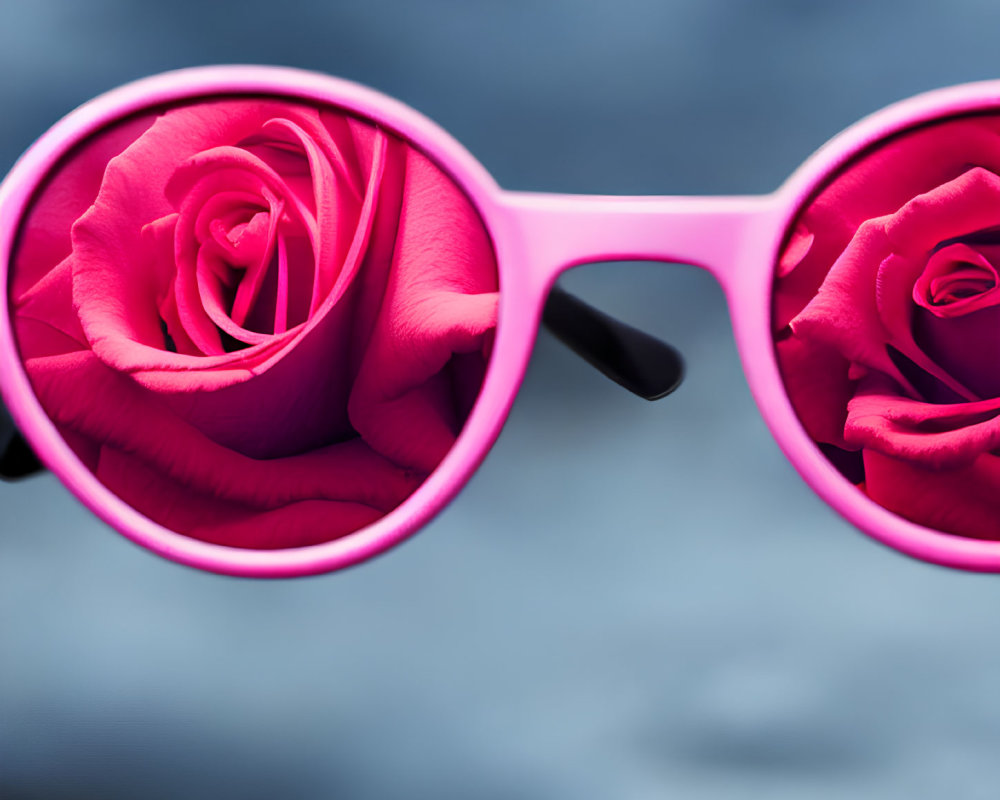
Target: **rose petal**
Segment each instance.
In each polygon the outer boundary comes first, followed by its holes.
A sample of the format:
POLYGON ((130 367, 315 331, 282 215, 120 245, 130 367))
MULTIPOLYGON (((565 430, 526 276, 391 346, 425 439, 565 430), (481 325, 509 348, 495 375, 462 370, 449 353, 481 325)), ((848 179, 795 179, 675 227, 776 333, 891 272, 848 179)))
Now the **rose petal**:
POLYGON ((154 122, 153 115, 143 115, 125 121, 88 140, 76 149, 60 168, 59 179, 47 182, 32 203, 29 212, 21 225, 15 267, 11 272, 11 295, 15 301, 48 274, 49 270, 68 256, 72 249, 70 233, 73 224, 93 203, 98 194, 108 162, 124 150, 154 122))
POLYGON ((957 469, 937 470, 871 450, 865 450, 864 457, 866 480, 865 491, 875 502, 909 520, 933 529, 977 539, 1000 540, 1000 516, 997 512, 997 498, 1000 494, 1000 457, 987 453, 980 455, 970 465, 957 469))
POLYGON ((947 404, 932 404, 900 396, 895 386, 886 377, 873 375, 862 381, 855 396, 849 403, 845 432, 847 442, 857 447, 874 450, 929 467, 952 469, 970 464, 981 454, 1000 447, 1000 398, 969 403, 947 404))
POLYGON ((146 514, 168 529, 219 545, 257 549, 269 549, 310 546, 337 538, 374 522, 390 509, 381 509, 354 502, 325 500, 300 500, 274 508, 262 508, 205 494, 169 479, 140 459, 109 448, 103 448, 96 471, 97 477, 126 502, 144 510, 146 514))
POLYGON ((406 177, 392 266, 381 307, 350 398, 349 415, 356 430, 379 452, 394 460, 428 471, 434 468, 455 439, 454 398, 430 378, 440 372, 456 352, 470 353, 482 348, 485 336, 495 325, 497 304, 495 263, 492 248, 478 215, 458 188, 421 154, 409 149, 406 159, 406 177))
POLYGON ((968 169, 956 178, 910 200, 886 222, 885 230, 894 252, 904 255, 923 257, 941 242, 975 233, 1000 224, 1000 176, 979 166, 968 169))
POLYGON ((875 288, 879 265, 891 255, 890 244, 885 234, 885 218, 877 218, 862 225, 848 247, 833 265, 815 296, 797 317, 791 321, 792 333, 798 337, 837 349, 849 360, 898 377, 901 383, 905 381, 889 357, 885 345, 890 337, 883 325, 876 299, 875 288))
POLYGON ((848 403, 854 391, 854 384, 849 375, 849 362, 834 348, 795 337, 788 337, 775 343, 784 386, 798 418, 808 434, 813 440, 845 448, 844 431, 848 403))
MULTIPOLYGON (((275 508, 302 500, 322 499, 361 503, 384 511, 396 506, 419 484, 418 478, 375 454, 369 446, 357 439, 282 458, 254 459, 217 443, 172 412, 157 397, 104 365, 90 351, 35 359, 26 363, 37 397, 56 424, 101 443, 105 450, 114 450, 135 456, 167 479, 195 489, 202 494, 263 509, 275 508), (69 404, 64 400, 70 391, 87 398, 87 403, 69 404)), ((157 509, 142 505, 143 512, 157 519, 157 509)))
POLYGON ((291 121, 282 119, 269 122, 265 129, 282 129, 293 135, 305 152, 308 159, 316 224, 323 235, 316 238, 315 270, 308 312, 313 313, 333 287, 351 237, 343 234, 354 229, 349 220, 357 214, 355 208, 350 208, 337 188, 333 163, 325 156, 330 152, 338 152, 335 147, 321 148, 316 140, 315 136, 332 141, 328 132, 320 126, 315 126, 313 136, 291 121))
POLYGON ((69 257, 60 262, 41 278, 13 304, 14 323, 18 331, 18 346, 22 359, 87 348, 87 341, 72 302, 72 262, 69 257), (43 337, 45 341, 35 338, 39 336, 43 337))

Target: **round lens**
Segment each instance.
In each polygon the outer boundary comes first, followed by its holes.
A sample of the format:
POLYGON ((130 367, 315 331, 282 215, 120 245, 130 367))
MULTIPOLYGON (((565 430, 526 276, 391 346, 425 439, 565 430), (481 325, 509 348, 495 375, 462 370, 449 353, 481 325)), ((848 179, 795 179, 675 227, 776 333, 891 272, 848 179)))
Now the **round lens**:
POLYGON ((452 447, 478 396, 492 347, 497 309, 497 268, 489 236, 475 209, 457 184, 418 149, 370 120, 333 107, 275 96, 200 97, 118 120, 82 141, 45 175, 23 215, 8 266, 9 310, 17 347, 35 395, 67 444, 105 486, 145 516, 166 528, 206 542, 251 549, 294 548, 329 541, 367 526, 396 507, 418 488, 452 447))
POLYGON ((940 120, 884 140, 851 161, 813 195, 792 225, 776 268, 771 316, 777 357, 787 393, 806 432, 843 475, 873 501, 908 520, 939 531, 979 539, 1000 539, 1000 114, 979 114, 940 120))

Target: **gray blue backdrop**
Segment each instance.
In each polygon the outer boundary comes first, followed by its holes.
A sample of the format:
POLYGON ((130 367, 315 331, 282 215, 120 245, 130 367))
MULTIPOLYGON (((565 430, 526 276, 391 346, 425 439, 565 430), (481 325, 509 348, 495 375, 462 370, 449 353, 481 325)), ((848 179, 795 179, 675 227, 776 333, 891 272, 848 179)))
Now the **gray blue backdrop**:
MULTIPOLYGON (((381 559, 345 573, 295 581, 255 582, 202 574, 150 556, 98 523, 49 475, 0 490, 0 796, 7 798, 338 798, 389 800, 732 798, 994 798, 1000 777, 1000 578, 953 573, 905 559, 865 539, 817 500, 787 465, 759 418, 742 377, 721 292, 707 275, 679 265, 616 264, 581 267, 564 281, 589 300, 679 345, 690 361, 687 382, 675 396, 653 405, 627 395, 542 334, 522 393, 496 448, 459 499, 421 534, 381 559)), ((770 191, 830 135, 885 103, 951 82, 1000 77, 999 6, 982 1, 865 3, 527 0, 500 2, 373 0, 364 3, 0 0, 0 165, 7 167, 38 134, 76 104, 127 80, 178 66, 225 62, 285 63, 354 78, 405 100, 453 132, 507 188, 608 193, 746 193, 770 191)))

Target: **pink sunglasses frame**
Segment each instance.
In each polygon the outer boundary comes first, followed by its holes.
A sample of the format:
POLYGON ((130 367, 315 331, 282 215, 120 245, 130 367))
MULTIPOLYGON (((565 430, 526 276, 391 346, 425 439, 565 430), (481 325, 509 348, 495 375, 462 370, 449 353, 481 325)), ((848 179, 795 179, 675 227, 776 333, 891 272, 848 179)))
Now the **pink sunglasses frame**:
POLYGON ((58 122, 23 155, 0 187, 0 391, 16 424, 40 458, 90 510, 128 538, 168 559, 205 570, 240 576, 283 577, 321 573, 361 562, 403 541, 431 519, 457 494, 495 442, 524 376, 549 289, 563 270, 587 262, 614 260, 655 260, 690 264, 708 270, 724 288, 748 384, 774 437, 801 475, 827 503, 868 535, 912 557, 972 571, 1000 571, 1000 542, 960 538, 907 522, 868 499, 840 474, 803 430, 784 390, 773 346, 770 319, 773 267, 798 210, 839 167, 868 146, 902 130, 940 118, 1000 107, 1000 82, 975 83, 929 92, 887 107, 848 128, 812 156, 773 194, 743 197, 624 197, 522 193, 502 190, 481 165, 443 129, 404 104, 365 87, 337 78, 285 67, 223 66, 180 70, 133 82, 88 102, 58 122), (39 183, 75 144, 119 119, 147 108, 208 95, 275 95, 335 106, 372 120, 416 144, 461 186, 478 210, 496 248, 501 294, 496 342, 481 394, 456 444, 436 470, 402 505, 369 527, 327 543, 295 549, 261 551, 212 545, 171 531, 146 518, 105 488, 65 443, 35 397, 19 357, 8 311, 8 267, 20 221, 39 183))

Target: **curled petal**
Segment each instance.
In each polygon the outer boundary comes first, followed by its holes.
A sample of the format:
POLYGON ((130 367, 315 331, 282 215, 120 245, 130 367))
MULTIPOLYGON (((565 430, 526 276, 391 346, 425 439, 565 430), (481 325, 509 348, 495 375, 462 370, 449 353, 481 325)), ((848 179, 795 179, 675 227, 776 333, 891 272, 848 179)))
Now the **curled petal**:
POLYGON ((897 389, 885 377, 873 375, 862 381, 855 396, 849 403, 845 432, 847 442, 857 447, 874 450, 890 456, 937 469, 953 469, 970 464, 982 453, 1000 448, 1000 398, 968 403, 948 404, 933 404, 900 396, 897 389))
POLYGON ((885 230, 894 252, 910 256, 924 256, 941 242, 965 236, 1000 225, 1000 176, 982 167, 972 167, 956 178, 910 200, 886 223, 885 230))
POLYGON ((886 218, 878 218, 862 224, 849 246, 833 265, 815 296, 791 324, 793 334, 805 340, 810 340, 839 350, 846 359, 903 379, 886 351, 885 345, 890 337, 880 317, 875 288, 879 266, 893 253, 885 232, 886 218))
POLYGON ((946 245, 933 253, 913 287, 912 296, 914 303, 939 318, 952 318, 997 305, 1000 301, 1000 281, 995 267, 984 251, 990 252, 994 257, 1000 257, 1000 249, 996 246, 974 249, 967 244, 959 242, 946 245))
POLYGON ((377 450, 388 457, 427 471, 434 468, 458 433, 449 389, 438 376, 455 353, 481 351, 486 336, 495 326, 497 304, 495 263, 491 245, 476 213, 460 190, 423 156, 413 150, 406 151, 406 178, 391 269, 350 399, 349 414, 353 426, 377 450))

